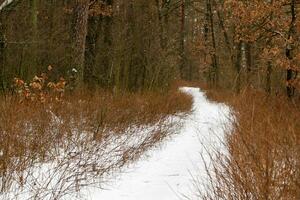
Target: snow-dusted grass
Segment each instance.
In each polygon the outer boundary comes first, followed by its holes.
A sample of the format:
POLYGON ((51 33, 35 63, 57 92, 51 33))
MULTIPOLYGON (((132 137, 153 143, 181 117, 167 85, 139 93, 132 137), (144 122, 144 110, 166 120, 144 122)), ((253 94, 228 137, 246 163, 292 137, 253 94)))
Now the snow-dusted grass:
POLYGON ((195 199, 196 195, 193 178, 196 177, 203 179, 207 178, 206 175, 206 166, 202 159, 205 159, 206 164, 210 162, 209 153, 217 148, 224 148, 222 141, 224 140, 224 126, 228 125, 229 121, 230 111, 228 107, 222 104, 213 103, 208 101, 204 93, 198 88, 192 88, 187 87, 179 89, 193 97, 193 103, 192 112, 184 120, 184 125, 178 130, 178 134, 170 138, 159 147, 147 153, 145 157, 129 167, 115 179, 110 181, 101 189, 88 187, 81 192, 84 198, 90 200, 141 200, 156 200, 195 199), (203 157, 200 156, 201 152, 203 157))
MULTIPOLYGON (((230 125, 230 108, 223 104, 219 104, 208 101, 204 93, 198 88, 180 87, 181 92, 189 95, 193 98, 192 110, 187 116, 175 114, 162 118, 155 123, 131 125, 117 134, 108 127, 101 136, 102 140, 95 140, 93 135, 88 132, 83 132, 79 127, 73 131, 72 136, 57 149, 55 156, 51 159, 33 163, 30 167, 20 172, 15 171, 13 177, 19 177, 13 181, 9 190, 1 194, 2 199, 62 199, 71 200, 76 199, 99 200, 138 200, 143 199, 148 200, 195 199, 197 194, 193 178, 206 181, 211 159, 210 155, 217 149, 227 151, 223 144, 224 138, 224 127, 230 125), (170 132, 175 133, 166 137, 170 132)), ((50 124, 64 124, 65 122, 54 113, 47 111, 50 115, 50 124)))
POLYGON ((226 135, 224 143, 227 148, 226 152, 217 148, 211 155, 213 160, 209 168, 212 170, 207 171, 209 175, 209 180, 204 186, 203 182, 197 182, 200 188, 198 193, 201 200, 226 200, 230 199, 235 200, 250 200, 257 199, 280 200, 296 200, 300 199, 300 140, 300 113, 299 100, 295 99, 291 100, 283 96, 271 96, 262 92, 249 88, 245 88, 239 95, 226 92, 222 90, 217 91, 213 90, 208 91, 209 97, 225 103, 233 107, 235 117, 231 119, 232 128, 225 127, 226 135))
POLYGON ((1 129, 0 146, 0 199, 63 199, 69 196, 73 199, 83 187, 92 185, 99 187, 110 178, 112 173, 117 171, 140 157, 146 151, 171 133, 177 132, 175 128, 180 126, 180 120, 184 114, 177 114, 189 110, 190 106, 190 98, 174 90, 164 95, 153 93, 115 95, 109 92, 100 91, 100 93, 94 93, 72 94, 72 96, 66 96, 65 100, 56 104, 42 104, 38 102, 20 102, 16 96, 9 96, 0 103, 0 125, 1 129))
MULTIPOLYGON (((82 144, 74 144, 72 148, 65 149, 61 149, 60 155, 56 157, 52 160, 46 163, 37 163, 20 173, 20 177, 26 178, 23 185, 18 181, 13 181, 10 190, 2 194, 2 199, 16 199, 20 200, 27 199, 55 199, 68 198, 73 199, 81 195, 75 193, 85 186, 89 186, 100 187, 102 183, 107 181, 111 177, 111 173, 118 171, 123 166, 139 157, 140 154, 155 143, 155 133, 164 134, 163 131, 170 131, 169 126, 174 122, 170 120, 165 120, 163 125, 159 122, 152 126, 134 126, 127 129, 124 134, 116 136, 112 134, 108 136, 104 142, 97 142, 92 140, 88 143, 82 144)), ((86 138, 78 140, 78 142, 85 141, 86 138)), ((14 177, 18 177, 17 171, 14 177)))

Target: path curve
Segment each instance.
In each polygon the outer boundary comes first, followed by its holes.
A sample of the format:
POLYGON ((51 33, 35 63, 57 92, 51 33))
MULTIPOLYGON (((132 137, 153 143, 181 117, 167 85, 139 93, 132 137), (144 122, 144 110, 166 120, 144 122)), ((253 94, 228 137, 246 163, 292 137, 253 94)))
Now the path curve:
POLYGON ((223 126, 229 123, 230 109, 226 105, 215 103, 208 101, 204 93, 198 88, 183 87, 179 90, 192 96, 193 100, 192 112, 184 120, 184 124, 179 133, 171 140, 162 145, 162 148, 152 150, 147 159, 143 159, 139 161, 116 180, 103 189, 94 189, 88 188, 83 191, 83 196, 89 200, 166 200, 187 199, 183 196, 193 199, 194 192, 192 176, 204 176, 205 172, 203 163, 200 154, 202 152, 206 161, 209 162, 209 157, 205 155, 204 146, 209 150, 214 147, 222 148, 222 141, 224 137, 223 126))

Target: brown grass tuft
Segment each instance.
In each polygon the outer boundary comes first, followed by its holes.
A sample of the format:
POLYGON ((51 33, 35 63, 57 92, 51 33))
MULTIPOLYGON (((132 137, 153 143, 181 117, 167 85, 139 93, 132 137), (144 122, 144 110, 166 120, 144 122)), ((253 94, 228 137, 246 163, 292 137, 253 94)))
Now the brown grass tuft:
POLYGON ((200 191, 199 192, 202 199, 233 199, 250 200, 254 199, 277 200, 293 200, 300 199, 300 106, 299 102, 292 101, 284 97, 271 97, 261 92, 250 89, 245 89, 239 96, 221 91, 211 90, 207 92, 209 97, 218 101, 226 102, 233 108, 235 116, 237 120, 233 122, 234 126, 233 132, 226 130, 228 133, 226 143, 229 153, 217 152, 214 156, 213 169, 210 173, 211 184, 206 186, 206 192, 200 191))

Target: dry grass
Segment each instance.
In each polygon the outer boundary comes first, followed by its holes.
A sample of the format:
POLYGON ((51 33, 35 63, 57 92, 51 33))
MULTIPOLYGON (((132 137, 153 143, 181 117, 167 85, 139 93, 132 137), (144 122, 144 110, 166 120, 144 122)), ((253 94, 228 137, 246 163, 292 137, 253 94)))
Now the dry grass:
POLYGON ((271 97, 259 91, 255 91, 251 89, 245 89, 239 96, 228 92, 213 90, 208 90, 207 93, 210 98, 218 101, 225 102, 233 108, 236 121, 233 119, 233 131, 227 130, 226 145, 228 149, 228 154, 220 151, 211 156, 214 160, 212 170, 208 171, 211 182, 205 186, 205 191, 199 191, 200 199, 209 199, 213 200, 217 199, 232 200, 238 199, 243 200, 257 199, 272 200, 293 200, 300 199, 300 102, 296 100, 292 101, 282 96, 271 97))
POLYGON ((164 94, 155 92, 135 93, 115 94, 110 91, 96 91, 92 93, 87 91, 78 91, 70 94, 66 94, 62 102, 53 102, 44 104, 39 102, 24 102, 20 103, 18 97, 11 95, 1 97, 0 106, 0 197, 11 198, 11 193, 17 198, 16 194, 23 190, 32 194, 31 199, 58 199, 82 186, 100 181, 104 175, 108 174, 140 156, 143 152, 165 137, 169 132, 171 125, 164 122, 169 116, 188 111, 191 105, 191 98, 173 89, 164 94), (36 172, 50 174, 45 183, 39 182, 36 172), (44 164, 51 165, 47 170, 43 169, 44 164))

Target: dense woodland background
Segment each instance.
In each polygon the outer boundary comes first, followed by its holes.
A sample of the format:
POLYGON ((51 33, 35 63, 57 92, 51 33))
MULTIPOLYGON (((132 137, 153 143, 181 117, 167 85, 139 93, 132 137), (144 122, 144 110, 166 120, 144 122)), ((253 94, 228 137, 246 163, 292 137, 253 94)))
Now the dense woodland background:
POLYGON ((72 69, 76 69, 76 85, 84 83, 92 87, 97 86, 129 90, 151 89, 167 87, 171 81, 179 79, 207 81, 210 85, 240 91, 241 87, 248 86, 263 89, 269 93, 276 94, 286 92, 288 96, 293 96, 299 86, 298 72, 300 59, 299 48, 299 20, 297 16, 300 1, 296 0, 254 0, 248 1, 236 0, 57 0, 16 0, 1 10, 0 47, 0 83, 2 91, 10 89, 14 77, 30 80, 36 75, 46 70, 50 64, 53 68, 52 76, 57 79, 61 76, 73 80, 74 76, 72 69))

